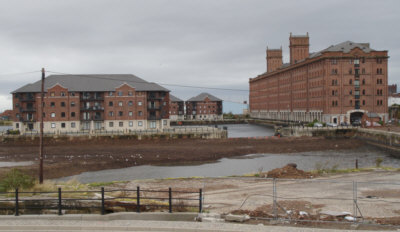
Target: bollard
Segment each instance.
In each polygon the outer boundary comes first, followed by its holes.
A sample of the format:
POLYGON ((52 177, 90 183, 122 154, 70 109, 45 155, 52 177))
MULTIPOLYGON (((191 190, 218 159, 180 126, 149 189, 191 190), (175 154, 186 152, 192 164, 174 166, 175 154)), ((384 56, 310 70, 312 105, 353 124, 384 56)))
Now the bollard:
POLYGON ((358 169, 358 159, 356 159, 355 162, 355 169, 358 169))

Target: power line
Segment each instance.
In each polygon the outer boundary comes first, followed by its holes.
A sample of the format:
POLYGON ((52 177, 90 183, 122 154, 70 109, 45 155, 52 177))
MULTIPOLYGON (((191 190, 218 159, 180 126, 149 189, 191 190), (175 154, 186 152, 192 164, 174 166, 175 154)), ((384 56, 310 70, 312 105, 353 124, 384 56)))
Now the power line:
POLYGON ((41 72, 40 70, 38 71, 23 72, 17 73, 12 73, 4 74, 0 74, 0 76, 10 76, 23 75, 35 73, 41 72))
MULTIPOLYGON (((160 85, 171 86, 189 88, 208 89, 216 90, 235 91, 249 92, 249 90, 240 89, 226 88, 209 87, 199 86, 184 85, 165 83, 156 83, 160 85)), ((112 78, 102 77, 94 75, 82 75, 63 73, 62 72, 50 71, 50 70, 46 72, 57 74, 68 75, 85 77, 86 78, 93 78, 111 80, 117 80, 126 82, 137 83, 148 83, 150 82, 142 81, 135 81, 120 79, 116 78, 112 78)))

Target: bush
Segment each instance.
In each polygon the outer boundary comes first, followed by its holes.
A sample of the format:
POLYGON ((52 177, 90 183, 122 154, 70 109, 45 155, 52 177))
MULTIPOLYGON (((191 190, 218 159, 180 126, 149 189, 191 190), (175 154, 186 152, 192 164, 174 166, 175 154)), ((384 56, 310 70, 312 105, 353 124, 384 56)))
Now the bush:
POLYGON ((377 157, 379 158, 376 158, 375 163, 376 163, 376 167, 380 167, 382 162, 383 162, 383 159, 381 157, 377 157))
POLYGON ((22 189, 28 189, 34 186, 34 178, 21 172, 20 170, 14 168, 9 171, 1 181, 0 184, 1 191, 8 191, 13 190, 17 188, 22 189))

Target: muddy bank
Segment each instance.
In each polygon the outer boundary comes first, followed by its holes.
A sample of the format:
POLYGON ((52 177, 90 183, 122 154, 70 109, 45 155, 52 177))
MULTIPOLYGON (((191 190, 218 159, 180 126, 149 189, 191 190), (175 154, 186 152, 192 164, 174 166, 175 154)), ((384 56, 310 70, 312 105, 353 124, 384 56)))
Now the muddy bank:
MULTIPOLYGON (((93 171, 128 167, 142 165, 190 164, 195 163, 211 162, 226 157, 231 157, 250 154, 263 153, 289 153, 315 151, 330 150, 355 149, 363 145, 362 141, 350 139, 337 139, 311 138, 300 138, 250 139, 229 139, 207 140, 186 139, 164 140, 160 139, 152 140, 115 140, 87 141, 83 142, 79 141, 62 141, 49 143, 45 144, 44 174, 46 179, 64 177, 78 174, 87 171, 93 171)), ((33 143, 27 144, 22 144, 16 143, 0 145, 0 161, 37 161, 39 148, 38 144, 33 143)), ((20 168, 36 176, 37 168, 37 164, 20 168)), ((3 167, 0 171, 0 175, 9 169, 3 167)))

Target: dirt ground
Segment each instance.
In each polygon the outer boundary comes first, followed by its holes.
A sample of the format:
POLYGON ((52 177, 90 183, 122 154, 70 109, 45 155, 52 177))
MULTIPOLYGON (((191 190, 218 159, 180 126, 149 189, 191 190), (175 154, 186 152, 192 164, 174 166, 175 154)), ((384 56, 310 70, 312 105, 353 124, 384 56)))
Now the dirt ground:
MULTIPOLYGON (((356 216, 353 210, 353 193, 354 188, 353 181, 357 181, 356 191, 359 210, 357 214, 359 220, 366 219, 371 219, 385 221, 393 221, 400 224, 400 199, 398 194, 400 187, 400 172, 375 170, 371 172, 340 174, 318 177, 314 179, 277 180, 276 185, 277 201, 279 205, 278 214, 287 219, 289 210, 292 217, 302 211, 307 213, 306 219, 312 219, 321 218, 320 214, 324 211, 349 212, 352 216, 356 216)), ((139 186, 143 189, 166 189, 170 187, 175 190, 197 191, 202 187, 204 196, 204 210, 217 213, 244 212, 256 217, 267 217, 273 215, 273 184, 271 179, 259 178, 205 178, 150 180, 137 180, 126 183, 120 183, 121 187, 134 189, 139 186)), ((197 196, 192 194, 191 198, 197 196)))
MULTIPOLYGON (((288 153, 327 150, 354 149, 363 145, 363 141, 348 139, 300 138, 274 138, 265 139, 218 139, 214 140, 180 139, 128 140, 120 140, 116 139, 81 141, 55 141, 45 143, 44 172, 45 179, 57 178, 74 175, 87 171, 93 171, 128 167, 140 165, 155 164, 182 164, 214 161, 221 158, 260 153, 288 153)), ((25 142, 0 143, 0 161, 35 161, 34 165, 23 167, 23 170, 36 176, 39 150, 38 141, 25 142)), ((0 168, 0 176, 5 172, 10 168, 0 168)))

